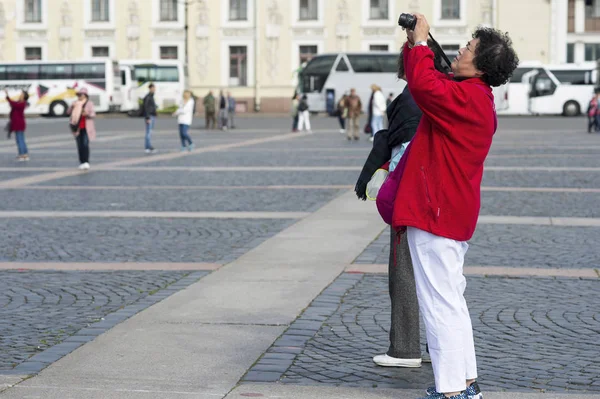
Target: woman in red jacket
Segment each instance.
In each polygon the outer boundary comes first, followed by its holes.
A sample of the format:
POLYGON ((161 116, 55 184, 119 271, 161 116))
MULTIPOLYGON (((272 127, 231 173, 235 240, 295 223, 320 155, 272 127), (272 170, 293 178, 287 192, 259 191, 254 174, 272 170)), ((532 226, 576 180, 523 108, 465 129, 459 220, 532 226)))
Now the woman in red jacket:
POLYGON ((24 113, 28 104, 27 102, 29 97, 27 92, 22 91, 18 101, 13 101, 9 96, 8 91, 5 90, 7 100, 11 108, 9 117, 10 121, 10 132, 15 132, 18 153, 17 160, 20 162, 29 161, 28 149, 25 140, 25 133, 26 125, 24 113))
POLYGON ((519 63, 509 36, 490 28, 478 28, 467 46, 461 49, 452 64, 453 78, 437 72, 434 67, 434 55, 427 45, 429 25, 423 15, 416 13, 417 23, 415 29, 408 32, 408 42, 403 50, 408 86, 415 101, 423 113, 417 132, 397 168, 401 177, 393 210, 392 225, 396 231, 406 230, 414 271, 419 306, 426 326, 427 339, 434 372, 436 386, 427 390, 427 398, 482 399, 477 382, 477 367, 471 320, 464 296, 466 281, 463 275, 464 258, 468 248, 467 242, 472 236, 476 227, 480 208, 480 188, 485 160, 490 149, 497 126, 492 88, 506 83, 519 63))

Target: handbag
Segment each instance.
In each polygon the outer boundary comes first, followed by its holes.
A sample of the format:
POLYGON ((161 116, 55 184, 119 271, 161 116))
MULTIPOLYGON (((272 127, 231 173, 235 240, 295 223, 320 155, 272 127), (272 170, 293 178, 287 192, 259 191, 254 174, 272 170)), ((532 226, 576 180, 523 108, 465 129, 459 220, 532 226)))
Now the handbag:
POLYGON ((79 129, 79 126, 83 117, 83 112, 86 106, 88 101, 87 101, 83 104, 80 116, 76 124, 70 123, 69 122, 69 127, 72 133, 76 133, 79 129))
POLYGON ((378 169, 373 175, 371 179, 367 185, 366 191, 366 195, 368 199, 372 201, 376 201, 379 191, 382 186, 386 180, 389 174, 388 170, 382 169, 378 169))
POLYGON ((393 171, 389 173, 387 178, 379 190, 376 200, 377 209, 385 223, 391 225, 393 220, 394 203, 395 203, 399 185, 402 177, 409 153, 410 147, 412 142, 410 142, 399 162, 399 163, 393 171))
POLYGON ((366 134, 370 134, 372 133, 372 129, 370 123, 367 123, 364 128, 364 133, 366 134))

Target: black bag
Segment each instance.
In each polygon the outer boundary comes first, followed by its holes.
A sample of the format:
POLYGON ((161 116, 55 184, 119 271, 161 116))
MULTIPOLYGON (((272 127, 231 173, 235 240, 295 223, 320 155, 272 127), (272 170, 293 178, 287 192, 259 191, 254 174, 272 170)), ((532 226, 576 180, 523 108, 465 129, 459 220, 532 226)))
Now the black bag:
POLYGON ((298 111, 303 112, 309 109, 308 104, 307 105, 306 101, 302 100, 299 105, 298 107, 298 111))
POLYGON ((69 123, 69 127, 72 133, 76 133, 78 131, 81 120, 83 117, 83 112, 87 104, 87 100, 82 107, 82 109, 80 117, 77 123, 78 124, 69 123))

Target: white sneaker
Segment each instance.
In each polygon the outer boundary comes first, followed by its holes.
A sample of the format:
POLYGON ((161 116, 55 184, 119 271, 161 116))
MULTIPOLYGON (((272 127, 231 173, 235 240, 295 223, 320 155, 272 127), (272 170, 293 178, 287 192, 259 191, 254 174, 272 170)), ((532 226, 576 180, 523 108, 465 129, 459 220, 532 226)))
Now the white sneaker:
POLYGON ((152 153, 151 152, 151 150, 149 149, 145 149, 145 153, 148 154, 152 153))
POLYGON ((374 141, 374 137, 372 135, 369 139, 370 142, 373 142, 374 141))
POLYGON ((422 363, 421 359, 406 359, 394 358, 385 354, 383 355, 378 355, 373 358, 374 363, 380 366, 387 367, 395 367, 416 368, 421 367, 422 363))
POLYGON ((86 170, 89 170, 90 168, 90 164, 86 162, 86 163, 83 164, 84 168, 82 169, 86 170))
POLYGON ((85 170, 85 163, 81 163, 83 164, 80 164, 78 168, 81 170, 85 170))
POLYGON ((341 130, 339 131, 341 134, 345 134, 347 132, 343 129, 339 129, 341 130))

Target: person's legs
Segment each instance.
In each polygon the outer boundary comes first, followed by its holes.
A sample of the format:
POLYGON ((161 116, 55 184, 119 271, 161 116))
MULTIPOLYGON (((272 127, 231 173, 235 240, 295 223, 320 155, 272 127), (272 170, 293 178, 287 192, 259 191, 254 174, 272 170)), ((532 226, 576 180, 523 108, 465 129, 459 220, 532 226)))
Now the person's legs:
POLYGON ((178 128, 180 139, 182 149, 184 149, 187 145, 184 134, 184 126, 186 126, 182 124, 178 124, 178 128))
POLYGON ((189 130, 190 126, 191 125, 183 124, 179 126, 181 127, 182 142, 184 147, 187 145, 191 145, 193 144, 191 138, 189 134, 189 130))
POLYGON ((360 117, 358 116, 354 116, 353 118, 352 116, 353 133, 353 137, 356 139, 360 138, 359 137, 360 129, 360 122, 359 124, 360 117))
POLYGON ((293 130, 294 132, 298 130, 299 119, 299 115, 297 113, 293 118, 292 132, 293 130))
POLYGON ((466 380, 477 378, 475 355, 470 318, 464 297, 466 281, 463 275, 464 256, 468 247, 467 243, 440 237, 416 228, 408 227, 407 236, 414 269, 419 306, 426 326, 427 337, 434 373, 437 391, 444 393, 460 392, 466 390, 466 380))
POLYGON ((421 359, 419 307, 416 290, 414 272, 406 232, 398 237, 395 231, 391 227, 391 241, 389 263, 389 289, 391 305, 390 345, 387 355, 399 359, 421 359))
POLYGON ((236 112, 232 111, 228 113, 229 125, 231 129, 235 128, 235 121, 234 123, 235 117, 235 113, 236 112))
POLYGON ((595 132, 600 131, 600 114, 597 114, 594 119, 595 119, 595 132))
POLYGON ((27 150, 24 139, 24 132, 22 131, 19 131, 15 132, 15 137, 19 156, 22 156, 27 154, 27 150))
POLYGON ((298 130, 301 131, 304 129, 305 120, 305 116, 304 111, 298 113, 298 130))
POLYGON ((150 118, 149 120, 145 120, 145 149, 150 151, 151 147, 151 143, 152 123, 152 119, 150 118))
POLYGON ((205 129, 209 130, 209 123, 210 119, 209 112, 207 111, 205 111, 205 129))
POLYGON ((81 155, 82 163, 89 163, 90 150, 89 145, 89 138, 87 134, 87 130, 85 129, 81 129, 79 136, 81 138, 82 150, 81 155))
POLYGON ((310 114, 309 111, 304 111, 303 113, 304 115, 306 127, 306 130, 310 132, 311 130, 310 118, 310 114))

